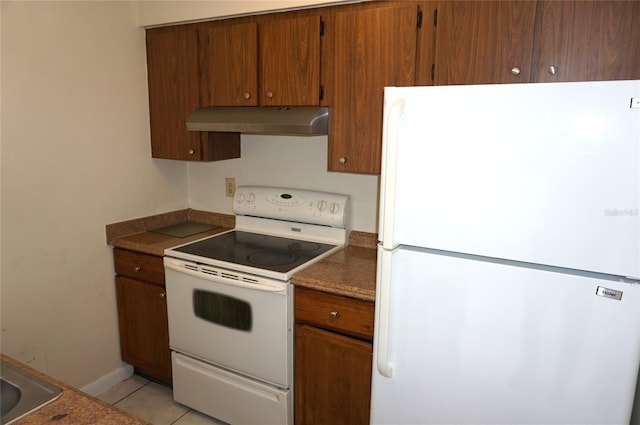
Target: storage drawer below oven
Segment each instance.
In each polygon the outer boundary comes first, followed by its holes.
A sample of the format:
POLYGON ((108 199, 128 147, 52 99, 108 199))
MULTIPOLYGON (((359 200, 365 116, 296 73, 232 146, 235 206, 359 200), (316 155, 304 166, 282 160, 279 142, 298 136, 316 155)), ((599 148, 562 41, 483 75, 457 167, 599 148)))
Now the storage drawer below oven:
POLYGON ((291 391, 277 388, 255 381, 191 358, 176 352, 172 352, 173 380, 173 394, 174 400, 208 415, 231 424, 279 424, 287 425, 293 424, 291 391))

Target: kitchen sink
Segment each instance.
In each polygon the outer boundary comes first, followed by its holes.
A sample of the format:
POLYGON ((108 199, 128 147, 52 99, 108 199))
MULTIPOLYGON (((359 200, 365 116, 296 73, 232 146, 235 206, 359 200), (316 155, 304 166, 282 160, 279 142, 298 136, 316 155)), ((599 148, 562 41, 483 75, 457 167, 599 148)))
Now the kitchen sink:
POLYGON ((8 425, 19 418, 34 411, 59 397, 62 393, 61 389, 3 360, 1 360, 0 371, 0 387, 1 403, 0 401, 1 412, 0 423, 4 425, 8 425))

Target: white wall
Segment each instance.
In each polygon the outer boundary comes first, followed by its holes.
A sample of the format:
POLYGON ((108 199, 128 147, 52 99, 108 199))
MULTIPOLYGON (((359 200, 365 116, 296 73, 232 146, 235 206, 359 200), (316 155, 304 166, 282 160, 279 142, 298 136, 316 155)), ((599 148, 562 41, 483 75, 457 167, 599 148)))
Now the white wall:
POLYGON ((242 135, 241 150, 242 158, 214 163, 191 163, 188 167, 190 199, 192 207, 197 209, 212 210, 231 214, 232 199, 225 196, 224 177, 232 177, 236 179, 236 185, 261 185, 300 188, 350 194, 352 208, 350 220, 352 230, 356 230, 374 233, 377 225, 376 218, 378 187, 378 176, 327 172, 327 136, 310 137, 242 135))
POLYGON ((188 207, 186 167, 185 163, 150 159, 144 32, 137 25, 137 7, 133 2, 53 2, 1 1, 1 83, 1 151, 1 348, 3 352, 68 383, 80 387, 121 366, 119 348, 112 253, 105 240, 105 224, 188 207))

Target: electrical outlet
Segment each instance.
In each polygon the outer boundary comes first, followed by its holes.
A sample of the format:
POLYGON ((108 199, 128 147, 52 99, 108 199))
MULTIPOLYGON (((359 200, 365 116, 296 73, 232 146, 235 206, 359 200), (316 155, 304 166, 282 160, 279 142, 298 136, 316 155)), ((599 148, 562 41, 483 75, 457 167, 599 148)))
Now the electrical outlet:
POLYGON ((225 192, 227 197, 233 197, 235 194, 236 186, 235 182, 235 178, 225 178, 225 192))

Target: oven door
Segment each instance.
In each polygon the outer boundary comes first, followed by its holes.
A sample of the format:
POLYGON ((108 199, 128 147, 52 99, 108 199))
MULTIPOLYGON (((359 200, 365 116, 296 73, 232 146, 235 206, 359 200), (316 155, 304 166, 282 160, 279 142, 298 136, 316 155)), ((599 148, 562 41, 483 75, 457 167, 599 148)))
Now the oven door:
POLYGON ((254 276, 171 258, 165 257, 164 262, 165 266, 170 345, 172 350, 191 356, 253 378, 258 379, 282 388, 289 388, 292 378, 292 284, 254 276))

